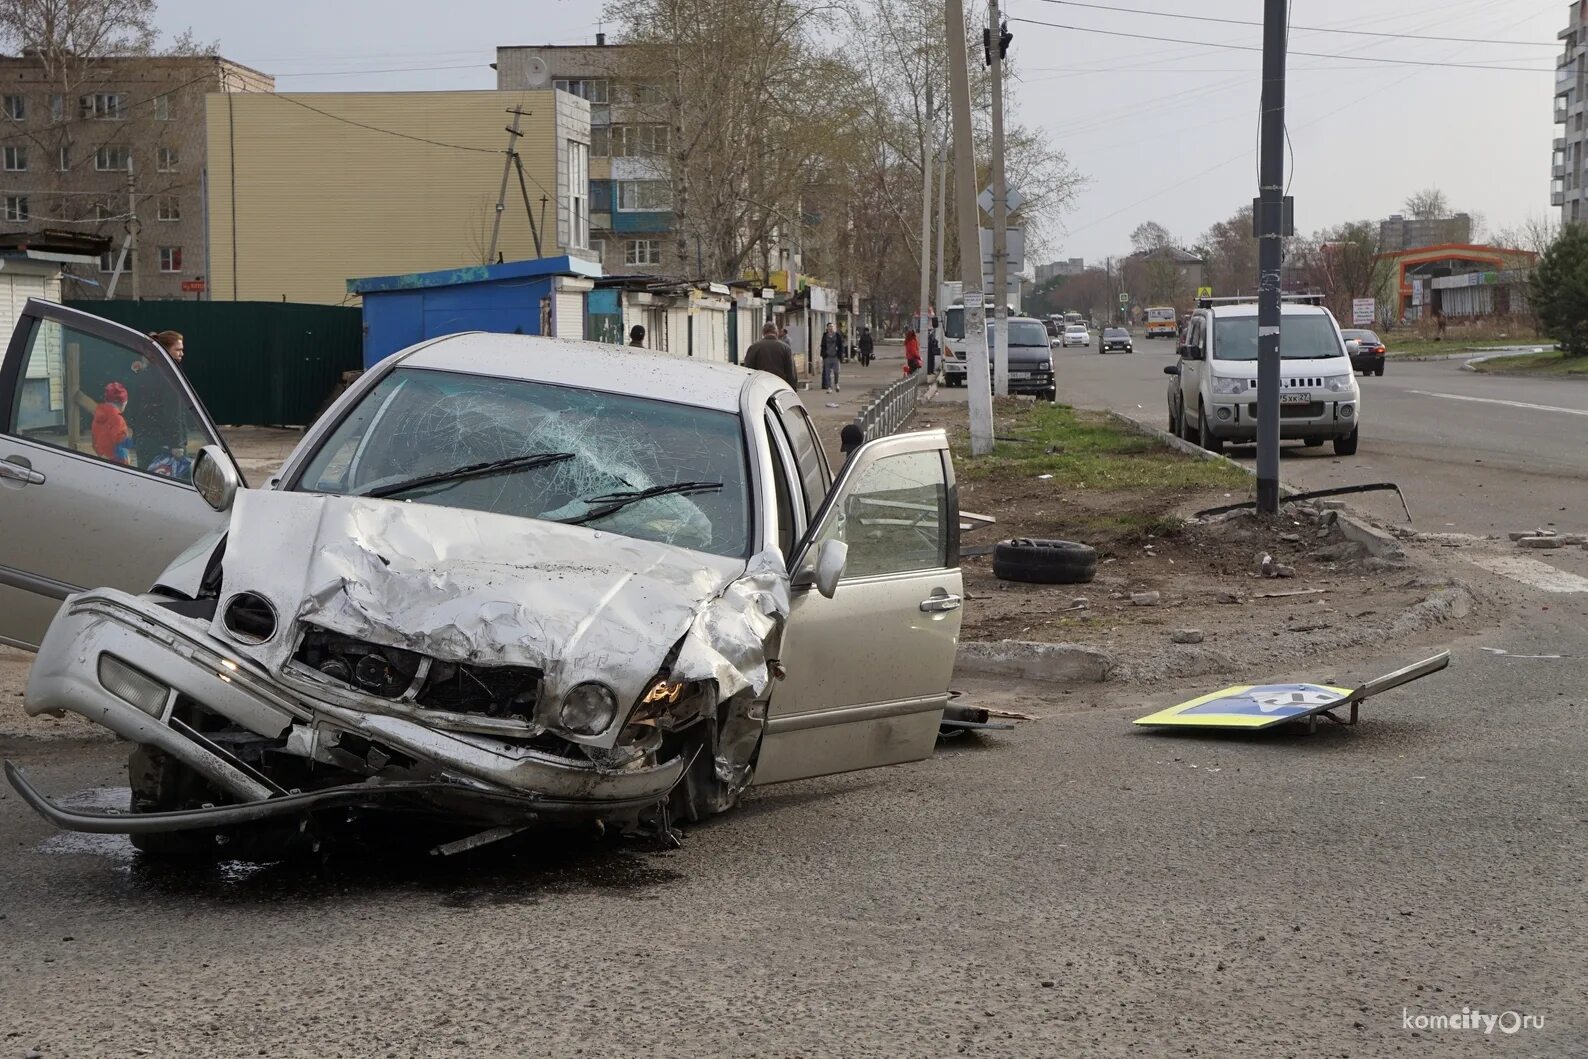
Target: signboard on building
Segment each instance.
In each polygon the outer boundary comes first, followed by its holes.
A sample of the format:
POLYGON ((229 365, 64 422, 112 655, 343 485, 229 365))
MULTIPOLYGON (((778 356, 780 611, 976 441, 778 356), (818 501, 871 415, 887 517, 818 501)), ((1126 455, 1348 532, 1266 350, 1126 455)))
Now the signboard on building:
POLYGON ((207 288, 207 284, 205 279, 201 278, 181 281, 180 288, 183 292, 196 293, 203 293, 207 288))
POLYGON ((1374 298, 1357 298, 1352 301, 1352 320, 1354 325, 1360 326, 1371 325, 1374 320, 1376 312, 1376 303, 1374 298))
POLYGON ((1424 290, 1422 277, 1414 277, 1412 280, 1412 293, 1411 304, 1414 306, 1420 306, 1424 304, 1424 290))
POLYGON ((838 312, 838 292, 833 289, 812 284, 807 289, 810 300, 810 308, 817 312, 838 312))

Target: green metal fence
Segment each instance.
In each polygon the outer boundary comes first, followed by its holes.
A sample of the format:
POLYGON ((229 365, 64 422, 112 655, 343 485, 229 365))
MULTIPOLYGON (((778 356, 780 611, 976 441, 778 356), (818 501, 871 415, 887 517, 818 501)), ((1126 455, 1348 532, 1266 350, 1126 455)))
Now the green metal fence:
POLYGON ((185 356, 182 367, 217 424, 235 425, 305 425, 312 422, 344 374, 362 367, 361 314, 359 309, 309 304, 264 302, 87 300, 66 302, 70 307, 98 315, 144 332, 174 330, 184 334, 185 356))

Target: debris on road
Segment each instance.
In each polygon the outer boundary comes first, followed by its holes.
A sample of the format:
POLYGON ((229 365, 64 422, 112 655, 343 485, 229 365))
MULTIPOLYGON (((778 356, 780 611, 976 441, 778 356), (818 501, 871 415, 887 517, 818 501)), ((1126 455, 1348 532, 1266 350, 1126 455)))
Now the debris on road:
POLYGON ((1199 644, 1204 642, 1204 633, 1199 629, 1178 629, 1171 633, 1171 642, 1178 644, 1199 644))
POLYGON ((1532 536, 1521 538, 1516 542, 1520 548, 1539 550, 1550 550, 1564 548, 1567 542, 1564 538, 1556 536, 1532 536))
POLYGON ((1138 606, 1158 606, 1161 600, 1161 593, 1156 590, 1132 593, 1130 598, 1133 605, 1138 606))
POLYGON ((1132 722, 1139 727, 1195 727, 1237 730, 1263 730, 1290 722, 1307 721, 1309 731, 1315 731, 1320 717, 1348 727, 1357 723, 1359 706, 1367 698, 1445 669, 1450 663, 1450 653, 1446 651, 1351 689, 1306 683, 1229 687, 1156 712, 1132 722), (1348 719, 1343 720, 1332 711, 1350 706, 1348 719))

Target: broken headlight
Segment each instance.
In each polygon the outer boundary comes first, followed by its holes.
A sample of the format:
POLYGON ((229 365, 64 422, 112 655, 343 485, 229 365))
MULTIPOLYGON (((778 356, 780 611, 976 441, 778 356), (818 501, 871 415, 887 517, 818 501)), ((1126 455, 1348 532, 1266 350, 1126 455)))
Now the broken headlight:
POLYGON ((565 695, 561 703, 559 716, 560 726, 567 731, 583 735, 594 735, 606 730, 614 720, 617 708, 617 701, 612 691, 599 683, 587 682, 576 686, 565 695))
POLYGON ((101 685, 114 696, 134 706, 153 717, 160 718, 163 713, 169 689, 151 677, 109 654, 100 654, 98 666, 98 675, 101 685))

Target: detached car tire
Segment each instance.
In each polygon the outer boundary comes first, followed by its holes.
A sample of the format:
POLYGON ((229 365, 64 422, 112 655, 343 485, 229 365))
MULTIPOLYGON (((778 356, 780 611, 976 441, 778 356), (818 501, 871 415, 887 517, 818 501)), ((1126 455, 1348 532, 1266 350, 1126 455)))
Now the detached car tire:
POLYGON ((996 543, 993 553, 993 573, 1000 580, 1042 584, 1074 584, 1091 582, 1096 574, 1097 556, 1095 548, 1081 543, 1052 539, 1015 539, 996 543))

